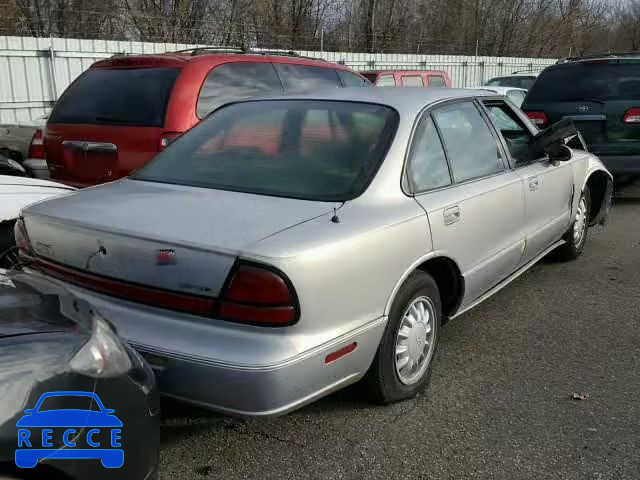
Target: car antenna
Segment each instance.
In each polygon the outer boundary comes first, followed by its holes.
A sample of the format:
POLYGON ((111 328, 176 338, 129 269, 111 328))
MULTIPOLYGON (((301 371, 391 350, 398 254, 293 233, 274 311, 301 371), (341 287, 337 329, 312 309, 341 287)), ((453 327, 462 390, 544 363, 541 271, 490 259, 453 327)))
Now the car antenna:
POLYGON ((340 219, 337 214, 337 210, 335 206, 334 205, 333 211, 334 209, 334 214, 331 219, 331 222, 336 223, 340 223, 340 219))

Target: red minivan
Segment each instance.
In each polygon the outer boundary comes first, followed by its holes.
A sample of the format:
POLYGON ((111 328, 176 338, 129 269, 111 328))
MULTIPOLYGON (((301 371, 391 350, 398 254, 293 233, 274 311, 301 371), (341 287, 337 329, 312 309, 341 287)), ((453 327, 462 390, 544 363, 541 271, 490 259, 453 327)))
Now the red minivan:
POLYGON ((96 62, 70 85, 55 105, 47 122, 44 140, 46 159, 52 179, 77 187, 85 187, 115 180, 125 176, 146 163, 173 140, 221 105, 232 101, 275 92, 301 92, 326 87, 371 86, 368 81, 345 66, 289 54, 200 48, 191 50, 165 54, 118 56, 96 62))
POLYGON ((375 71, 361 72, 364 77, 377 86, 392 86, 415 87, 429 87, 452 88, 452 82, 447 72, 440 70, 381 70, 375 71))

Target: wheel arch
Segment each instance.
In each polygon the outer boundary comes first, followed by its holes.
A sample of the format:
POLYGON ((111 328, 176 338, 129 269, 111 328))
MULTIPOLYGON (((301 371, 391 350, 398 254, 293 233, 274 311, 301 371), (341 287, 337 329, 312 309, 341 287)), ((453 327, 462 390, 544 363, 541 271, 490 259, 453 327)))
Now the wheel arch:
POLYGON ((583 186, 589 188, 591 205, 591 209, 589 219, 589 224, 594 225, 603 222, 609 210, 613 186, 613 181, 611 175, 607 172, 603 170, 595 170, 589 174, 583 186))
POLYGON ((464 282, 464 278, 457 263, 447 255, 435 253, 421 259, 417 261, 408 269, 397 283, 387 303, 385 310, 385 316, 389 313, 391 306, 401 287, 410 274, 416 271, 422 271, 431 275, 437 284, 441 299, 443 316, 443 322, 454 315, 461 305, 465 289, 464 282))

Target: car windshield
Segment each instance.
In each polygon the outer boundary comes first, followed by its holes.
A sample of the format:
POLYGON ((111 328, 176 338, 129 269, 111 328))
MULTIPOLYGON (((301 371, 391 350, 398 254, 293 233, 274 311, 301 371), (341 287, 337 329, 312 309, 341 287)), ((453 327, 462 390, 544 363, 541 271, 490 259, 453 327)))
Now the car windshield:
POLYGON ((67 89, 54 108, 48 122, 55 124, 87 124, 160 127, 164 125, 166 108, 172 88, 180 70, 175 68, 127 68, 123 69, 90 69, 83 74, 67 89))
POLYGON ((640 63, 599 63, 585 62, 572 64, 547 70, 541 74, 534 86, 528 94, 527 103, 588 101, 623 100, 639 99, 640 95, 640 63))
POLYGON ((132 179, 320 201, 343 201, 354 198, 362 193, 374 175, 385 154, 396 129, 398 115, 393 109, 380 105, 354 102, 310 100, 262 100, 233 104, 218 110, 156 157, 153 161, 133 175, 132 179))

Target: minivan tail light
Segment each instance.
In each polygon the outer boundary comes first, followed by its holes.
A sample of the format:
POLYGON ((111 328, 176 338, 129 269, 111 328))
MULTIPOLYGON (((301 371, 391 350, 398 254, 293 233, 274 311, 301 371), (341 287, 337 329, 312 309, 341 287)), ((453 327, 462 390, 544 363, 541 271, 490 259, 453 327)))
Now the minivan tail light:
POLYGON ((299 313, 293 287, 283 274, 275 270, 257 265, 240 263, 230 275, 230 280, 220 299, 219 316, 225 319, 249 323, 277 326, 291 325, 297 320, 299 313))
POLYGON ((163 150, 167 147, 180 136, 181 136, 181 133, 171 132, 170 133, 166 133, 161 136, 158 148, 159 152, 163 150))
POLYGON ((540 128, 542 128, 546 127, 548 123, 548 119, 545 113, 546 112, 532 111, 530 112, 526 112, 526 113, 529 118, 534 124, 540 128))
POLYGON ((634 107, 635 108, 631 108, 626 111, 623 118, 623 122, 627 124, 640 124, 640 108, 634 107))
POLYGON ((44 160, 45 158, 44 137, 42 128, 38 128, 34 133, 29 147, 28 154, 28 158, 35 159, 40 159, 44 160))

